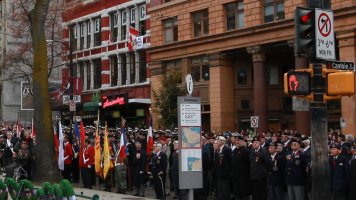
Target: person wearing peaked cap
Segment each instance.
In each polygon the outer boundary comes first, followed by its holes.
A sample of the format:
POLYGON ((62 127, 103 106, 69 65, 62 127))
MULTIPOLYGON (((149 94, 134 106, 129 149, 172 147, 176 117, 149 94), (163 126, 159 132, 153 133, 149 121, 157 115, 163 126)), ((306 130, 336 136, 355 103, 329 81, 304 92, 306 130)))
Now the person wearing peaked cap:
POLYGON ((346 200, 349 190, 348 182, 349 178, 349 164, 348 160, 345 155, 341 155, 341 147, 340 145, 335 143, 330 146, 330 152, 331 156, 329 158, 330 174, 331 198, 329 198, 333 200, 344 199, 346 200))
POLYGON ((219 136, 215 139, 221 142, 225 142, 224 143, 226 142, 226 138, 222 136, 219 136))
POLYGON ((352 157, 351 158, 349 161, 349 181, 350 179, 349 188, 350 186, 349 193, 349 200, 351 200, 356 199, 356 148, 355 143, 354 143, 351 148, 352 157))
POLYGON ((278 146, 278 142, 273 142, 269 145, 268 149, 270 161, 269 173, 268 178, 268 191, 269 199, 282 200, 284 196, 283 192, 284 184, 284 177, 285 163, 283 154, 279 153, 277 150, 278 146))
POLYGON ((162 144, 158 143, 157 142, 154 146, 154 152, 152 155, 151 163, 152 169, 151 169, 153 177, 154 189, 155 189, 156 199, 165 199, 166 196, 165 191, 165 181, 167 174, 166 175, 168 159, 167 161, 167 155, 161 151, 162 149, 162 144))

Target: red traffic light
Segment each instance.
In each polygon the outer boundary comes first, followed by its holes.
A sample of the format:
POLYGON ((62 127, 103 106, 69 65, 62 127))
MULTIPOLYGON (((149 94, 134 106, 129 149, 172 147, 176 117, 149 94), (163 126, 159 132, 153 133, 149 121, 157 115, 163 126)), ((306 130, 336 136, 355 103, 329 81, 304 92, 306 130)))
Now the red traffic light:
POLYGON ((302 23, 307 24, 309 23, 309 19, 310 20, 312 16, 312 12, 310 12, 307 14, 302 16, 301 19, 302 23))

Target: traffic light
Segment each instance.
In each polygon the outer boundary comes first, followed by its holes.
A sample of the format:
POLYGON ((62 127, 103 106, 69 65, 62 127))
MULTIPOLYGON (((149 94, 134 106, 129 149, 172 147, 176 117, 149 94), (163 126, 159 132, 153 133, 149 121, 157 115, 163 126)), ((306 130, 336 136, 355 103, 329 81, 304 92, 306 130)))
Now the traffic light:
POLYGON ((355 94, 355 76, 354 72, 350 71, 338 71, 336 72, 326 73, 327 84, 327 88, 326 95, 330 95, 333 96, 337 95, 344 96, 350 96, 355 94))
POLYGON ((314 9, 307 8, 297 7, 295 13, 295 20, 294 18, 295 24, 295 54, 301 56, 309 57, 314 53, 315 45, 315 22, 314 18, 315 13, 314 9))
POLYGON ((300 71, 296 71, 292 70, 294 71, 290 71, 284 74, 284 92, 289 95, 293 95, 304 96, 308 95, 311 93, 310 84, 310 79, 311 77, 310 72, 306 71, 307 70, 300 71))

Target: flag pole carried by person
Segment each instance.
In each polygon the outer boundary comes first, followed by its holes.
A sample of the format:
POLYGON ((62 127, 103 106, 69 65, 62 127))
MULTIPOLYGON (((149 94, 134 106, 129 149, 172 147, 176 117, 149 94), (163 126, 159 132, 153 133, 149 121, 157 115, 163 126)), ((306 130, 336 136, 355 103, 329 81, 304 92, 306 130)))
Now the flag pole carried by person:
POLYGON ((95 170, 96 174, 102 177, 102 173, 101 158, 101 148, 100 144, 99 127, 99 111, 98 113, 98 117, 96 129, 95 144, 95 158, 94 156, 95 164, 95 170))
POLYGON ((58 163, 59 169, 63 171, 64 169, 64 148, 63 144, 64 138, 62 128, 61 122, 60 121, 58 122, 59 126, 59 150, 58 163))
POLYGON ((110 153, 109 148, 108 136, 108 132, 107 125, 105 125, 104 136, 103 159, 103 176, 104 180, 106 178, 109 171, 113 166, 112 165, 110 153))
POLYGON ((147 146, 146 150, 148 156, 149 155, 152 153, 154 143, 153 136, 153 124, 152 115, 150 118, 150 123, 148 131, 147 140, 147 146))

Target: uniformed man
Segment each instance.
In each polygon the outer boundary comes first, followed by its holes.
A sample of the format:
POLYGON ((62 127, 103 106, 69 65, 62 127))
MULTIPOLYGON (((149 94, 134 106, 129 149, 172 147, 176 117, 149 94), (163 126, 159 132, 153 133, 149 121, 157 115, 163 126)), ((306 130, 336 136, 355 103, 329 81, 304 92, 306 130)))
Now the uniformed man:
POLYGON ((349 200, 353 200, 356 199, 356 145, 355 142, 351 149, 352 155, 352 156, 349 162, 350 168, 349 172, 350 171, 349 175, 350 183, 349 182, 350 189, 349 196, 349 200))
POLYGON ((72 146, 69 141, 69 136, 67 135, 65 135, 64 140, 64 169, 62 173, 63 179, 68 179, 66 180, 71 181, 71 167, 73 156, 73 151, 72 146))
POLYGON ((331 189, 331 200, 347 200, 347 196, 349 191, 348 180, 348 174, 349 164, 347 158, 346 160, 346 156, 341 154, 341 146, 338 144, 332 144, 330 147, 330 152, 331 156, 329 158, 330 173, 331 189))
POLYGON ((91 144, 91 140, 90 139, 86 139, 85 142, 85 147, 83 151, 83 155, 82 157, 83 161, 82 172, 82 177, 84 188, 92 189, 92 179, 91 174, 92 176, 91 170, 94 166, 94 159, 95 153, 94 148, 91 144))
MULTIPOLYGON (((119 150, 116 154, 116 156, 114 164, 116 173, 115 174, 116 176, 115 181, 116 179, 117 190, 116 192, 121 194, 125 194, 126 193, 127 185, 127 171, 128 159, 125 155, 125 157, 120 157, 119 152, 119 150)), ((120 146, 117 147, 120 148, 120 146)))
POLYGON ((289 200, 304 200, 306 179, 306 168, 307 164, 305 158, 300 149, 300 141, 298 141, 292 138, 291 143, 291 150, 293 151, 286 155, 286 163, 285 176, 287 187, 289 200))
POLYGON ((278 153, 277 150, 278 144, 276 143, 271 143, 268 150, 269 150, 270 159, 271 165, 269 169, 268 184, 268 191, 269 199, 272 200, 283 200, 283 187, 285 183, 284 178, 285 160, 281 153, 278 153))
POLYGON ((162 148, 162 144, 158 143, 156 143, 154 147, 155 147, 154 152, 152 156, 152 171, 154 186, 156 197, 156 199, 164 199, 166 198, 165 193, 165 182, 167 166, 167 157, 165 153, 161 152, 162 148))
POLYGON ((253 200, 266 200, 267 198, 267 185, 268 169, 270 165, 270 160, 267 153, 264 149, 260 147, 260 141, 256 138, 258 137, 254 137, 252 141, 252 151, 250 154, 250 169, 252 185, 252 192, 253 200))
POLYGON ((133 195, 137 196, 144 197, 145 187, 145 181, 146 171, 145 166, 146 168, 147 157, 146 152, 142 147, 141 141, 140 140, 136 140, 135 142, 135 146, 136 148, 134 152, 133 163, 134 184, 134 185, 136 188, 136 193, 133 195))
POLYGON ((244 140, 243 136, 237 133, 232 133, 231 135, 231 139, 233 142, 232 156, 231 160, 232 176, 231 182, 232 188, 232 192, 238 200, 249 200, 250 190, 250 164, 249 160, 250 150, 244 146, 244 140))

